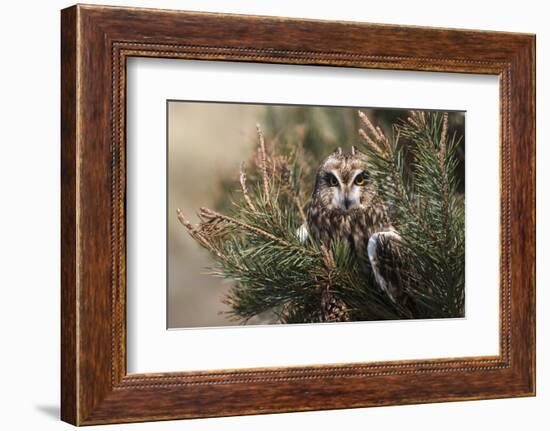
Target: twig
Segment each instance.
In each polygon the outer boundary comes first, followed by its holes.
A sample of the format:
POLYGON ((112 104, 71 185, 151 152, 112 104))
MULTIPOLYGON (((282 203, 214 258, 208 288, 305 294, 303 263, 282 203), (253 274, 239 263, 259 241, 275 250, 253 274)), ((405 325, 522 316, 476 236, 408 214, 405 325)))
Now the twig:
POLYGON ((399 127, 394 127, 394 145, 397 146, 399 142, 401 132, 401 128, 399 127))
POLYGON ((187 218, 185 216, 180 208, 177 208, 176 212, 177 214, 178 219, 183 226, 189 231, 191 232, 195 232, 197 230, 195 226, 191 224, 187 218))
POLYGON ((257 211, 251 200, 246 183, 246 174, 244 168, 244 162, 241 162, 240 167, 240 175, 239 177, 241 188, 245 201, 250 209, 253 211, 257 211))
POLYGON ((293 199, 298 209, 299 214, 301 219, 303 223, 307 225, 307 218, 300 200, 298 197, 299 196, 294 196, 294 198, 293 199))
POLYGON ((426 124, 425 114, 424 111, 414 110, 409 112, 411 112, 411 117, 409 121, 410 121, 417 126, 422 126, 426 124))
POLYGON ((376 129, 380 137, 381 142, 385 142, 383 143, 388 144, 388 140, 385 135, 382 131, 379 126, 376 126, 376 129))
POLYGON ((359 131, 360 136, 372 147, 379 153, 385 155, 389 150, 390 145, 388 139, 379 126, 374 126, 366 114, 359 110, 358 114, 363 123, 366 125, 368 130, 374 139, 371 139, 365 131, 361 129, 359 131))
POLYGON ((324 244, 320 244, 320 248, 323 256, 323 260, 329 271, 333 271, 336 267, 336 265, 333 254, 327 248, 324 244))
POLYGON ((363 129, 359 129, 358 132, 361 138, 365 140, 369 146, 370 146, 378 152, 379 153, 383 155, 384 151, 375 141, 371 139, 363 129))
MULTIPOLYGON (((439 160, 440 170, 443 182, 442 186, 442 190, 443 196, 448 197, 448 181, 445 169, 445 158, 446 146, 448 127, 448 112, 443 113, 443 119, 442 130, 440 139, 439 144, 439 160)), ((448 232, 447 225, 448 227, 448 210, 447 199, 445 199, 443 207, 444 217, 444 221, 443 225, 445 236, 448 232)))
POLYGON ((184 215, 182 211, 178 207, 177 211, 177 216, 180 222, 188 231, 190 235, 194 238, 205 248, 214 254, 222 260, 227 260, 227 257, 222 254, 210 241, 208 241, 202 233, 200 227, 195 226, 189 222, 187 218, 184 215))
POLYGON ((384 142, 384 136, 374 126, 366 114, 359 110, 358 114, 360 118, 367 127, 376 140, 384 142))
POLYGON ((266 231, 262 229, 225 215, 207 208, 200 208, 200 213, 201 217, 212 220, 213 219, 219 219, 243 228, 243 229, 259 234, 279 243, 286 246, 290 246, 290 244, 282 239, 277 237, 266 231))
POLYGON ((259 161, 263 182, 263 187, 266 200, 269 202, 270 198, 269 187, 269 179, 267 169, 267 157, 266 152, 265 141, 263 133, 259 124, 256 124, 259 142, 259 161))
POLYGON ((447 137, 448 129, 448 112, 443 113, 443 119, 442 130, 440 139, 439 144, 439 160, 440 166, 442 173, 444 170, 444 161, 446 146, 447 137))

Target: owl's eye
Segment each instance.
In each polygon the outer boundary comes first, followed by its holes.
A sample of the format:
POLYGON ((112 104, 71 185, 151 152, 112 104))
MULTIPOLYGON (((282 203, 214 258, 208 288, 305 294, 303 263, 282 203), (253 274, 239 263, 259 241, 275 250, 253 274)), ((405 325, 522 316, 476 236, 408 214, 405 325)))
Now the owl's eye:
POLYGON ((356 176, 354 180, 354 184, 358 186, 365 186, 367 181, 367 175, 363 172, 356 176))
POLYGON ((327 180, 328 184, 332 187, 336 187, 338 185, 338 181, 336 177, 332 174, 328 174, 327 176, 327 180))

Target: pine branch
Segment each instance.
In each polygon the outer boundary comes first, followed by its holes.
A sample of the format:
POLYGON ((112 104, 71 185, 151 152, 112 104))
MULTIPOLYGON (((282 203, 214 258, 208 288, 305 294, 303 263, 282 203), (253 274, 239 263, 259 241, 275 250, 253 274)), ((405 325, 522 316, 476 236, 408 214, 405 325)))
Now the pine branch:
POLYGON ((448 141, 448 113, 413 111, 408 119, 396 127, 396 137, 386 153, 381 153, 378 147, 366 146, 365 151, 369 157, 370 173, 378 183, 378 188, 387 206, 393 209, 393 221, 403 239, 403 256, 401 277, 409 294, 424 311, 435 317, 463 316, 464 312, 464 204, 457 191, 457 148, 459 141, 454 137, 448 141), (412 157, 412 161, 407 168, 404 161, 412 157), (400 141, 401 136, 406 140, 400 141))

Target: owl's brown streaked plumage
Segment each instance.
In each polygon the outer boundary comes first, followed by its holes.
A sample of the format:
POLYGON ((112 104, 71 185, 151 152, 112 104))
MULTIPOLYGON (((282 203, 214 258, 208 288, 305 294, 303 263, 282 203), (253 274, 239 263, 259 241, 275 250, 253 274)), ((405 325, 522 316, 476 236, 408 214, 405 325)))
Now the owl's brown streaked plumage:
POLYGON ((320 243, 327 245, 334 241, 342 241, 348 244, 356 255, 361 268, 366 271, 372 270, 381 289, 394 299, 395 295, 395 286, 388 283, 382 274, 380 266, 380 245, 383 241, 399 239, 399 235, 392 228, 387 210, 378 198, 368 175, 366 156, 352 147, 351 153, 345 153, 340 149, 329 155, 322 163, 317 172, 313 193, 307 211, 307 234, 320 243))
POLYGON ((309 234, 319 242, 327 244, 335 240, 345 241, 349 243, 359 256, 367 256, 367 246, 369 238, 373 233, 390 228, 390 222, 385 209, 379 202, 368 175, 365 155, 352 148, 352 153, 344 153, 339 149, 327 157, 318 169, 315 184, 307 214, 309 234))

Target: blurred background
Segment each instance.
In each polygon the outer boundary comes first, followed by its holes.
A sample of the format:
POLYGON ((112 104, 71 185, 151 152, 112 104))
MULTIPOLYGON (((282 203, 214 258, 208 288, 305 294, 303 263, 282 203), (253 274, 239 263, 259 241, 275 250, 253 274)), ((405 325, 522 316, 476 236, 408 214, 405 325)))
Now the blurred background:
MULTIPOLYGON (((239 165, 241 161, 248 162, 253 158, 257 144, 256 124, 260 125, 265 135, 268 147, 276 146, 278 151, 287 151, 297 145, 303 145, 306 156, 312 167, 309 173, 312 188, 316 167, 329 153, 339 146, 345 151, 360 140, 357 131, 361 125, 356 110, 361 109, 390 137, 392 124, 407 119, 409 111, 404 109, 378 109, 358 107, 336 107, 226 103, 169 101, 168 106, 168 269, 168 328, 176 328, 235 325, 240 323, 228 319, 225 314, 227 308, 222 302, 230 285, 228 281, 208 275, 208 268, 215 264, 209 253, 200 247, 187 233, 176 217, 176 209, 180 208, 192 223, 198 222, 197 211, 202 206, 224 212, 231 203, 231 197, 238 188, 239 165)), ((450 134, 464 135, 465 113, 455 112, 449 115, 450 134)), ((265 324, 274 323, 272 316, 266 315, 249 320, 247 324, 265 324)), ((460 169, 464 173, 464 139, 459 147, 460 169)), ((463 182, 459 189, 465 190, 463 182)))

